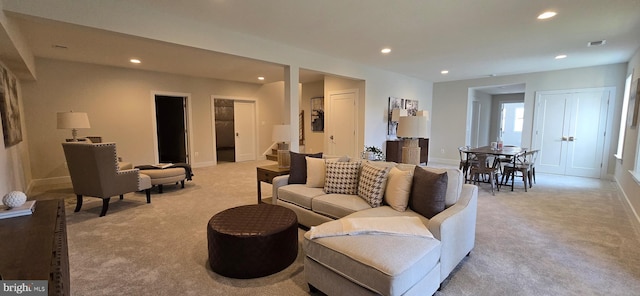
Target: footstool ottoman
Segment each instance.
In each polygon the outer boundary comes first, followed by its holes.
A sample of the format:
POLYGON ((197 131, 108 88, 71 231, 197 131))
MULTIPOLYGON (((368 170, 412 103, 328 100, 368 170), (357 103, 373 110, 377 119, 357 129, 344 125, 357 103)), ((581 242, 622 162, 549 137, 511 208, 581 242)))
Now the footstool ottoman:
POLYGON ((293 211, 284 207, 270 204, 257 204, 237 207, 225 210, 213 216, 207 226, 209 265, 214 272, 226 277, 244 279, 261 277, 273 274, 286 268, 296 259, 298 251, 298 228, 297 217, 293 211))
POLYGON ((154 186, 158 186, 159 193, 163 193, 163 184, 175 183, 180 182, 181 184, 181 188, 184 188, 184 183, 187 176, 185 168, 167 168, 163 169, 142 169, 139 173, 147 175, 151 178, 151 184, 154 186))

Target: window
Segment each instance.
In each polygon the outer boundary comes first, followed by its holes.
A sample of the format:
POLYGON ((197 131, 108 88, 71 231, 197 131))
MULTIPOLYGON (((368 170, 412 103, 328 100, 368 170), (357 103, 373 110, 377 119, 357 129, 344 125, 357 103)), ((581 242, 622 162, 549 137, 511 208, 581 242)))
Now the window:
POLYGON ((626 130, 628 111, 629 100, 630 94, 630 90, 632 75, 629 75, 626 80, 625 85, 621 118, 619 135, 617 151, 616 152, 615 157, 622 160, 624 141, 626 130))
POLYGON ((523 128, 524 118, 524 108, 516 108, 515 112, 514 131, 518 132, 522 132, 523 128))

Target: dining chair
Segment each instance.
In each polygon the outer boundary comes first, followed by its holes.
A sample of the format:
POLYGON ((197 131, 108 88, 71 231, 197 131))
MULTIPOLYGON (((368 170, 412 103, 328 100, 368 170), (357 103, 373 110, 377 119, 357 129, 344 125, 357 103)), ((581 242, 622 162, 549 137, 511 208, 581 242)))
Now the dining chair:
POLYGON ((470 167, 476 163, 477 161, 475 154, 471 153, 463 152, 468 149, 470 149, 466 146, 460 146, 459 148, 458 146, 460 160, 459 167, 460 170, 462 170, 464 179, 466 183, 468 180, 468 175, 470 167))
POLYGON ((502 184, 506 184, 511 178, 511 190, 514 191, 514 182, 517 175, 515 174, 519 173, 522 178, 524 185, 525 192, 527 192, 527 188, 532 188, 532 184, 533 170, 534 170, 537 151, 535 150, 533 151, 528 151, 516 157, 514 162, 507 164, 503 167, 502 184))
POLYGON ((491 186, 492 195, 495 195, 495 190, 499 191, 498 174, 499 176, 499 161, 491 155, 482 153, 475 154, 477 162, 470 167, 470 173, 473 183, 484 182, 479 179, 486 179, 491 186))

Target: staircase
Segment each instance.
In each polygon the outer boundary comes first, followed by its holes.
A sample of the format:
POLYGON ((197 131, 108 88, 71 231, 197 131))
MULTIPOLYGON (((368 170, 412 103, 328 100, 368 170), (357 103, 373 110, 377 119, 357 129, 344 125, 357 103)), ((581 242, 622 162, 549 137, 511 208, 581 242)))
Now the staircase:
POLYGON ((277 161, 278 160, 277 155, 277 149, 273 149, 272 147, 270 155, 269 153, 265 155, 267 160, 277 161))

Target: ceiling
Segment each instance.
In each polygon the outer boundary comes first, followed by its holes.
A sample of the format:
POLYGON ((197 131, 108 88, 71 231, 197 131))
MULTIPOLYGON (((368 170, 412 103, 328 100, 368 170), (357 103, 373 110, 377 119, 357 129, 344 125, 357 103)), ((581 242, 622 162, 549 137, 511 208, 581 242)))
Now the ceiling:
MULTIPOLYGON (((538 0, 534 1, 518 0, 411 0, 389 2, 385 0, 333 0, 329 1, 261 0, 230 1, 226 0, 190 0, 186 6, 183 1, 163 0, 132 0, 127 3, 151 10, 160 15, 170 14, 198 21, 204 24, 276 41, 286 45, 434 82, 439 82, 555 70, 627 62, 640 46, 640 0, 538 0), (558 16, 541 22, 535 17, 546 10, 555 10, 558 16), (588 47, 587 42, 606 40, 605 46, 588 47), (379 52, 385 46, 393 51, 385 55, 379 52), (567 54, 567 58, 559 60, 553 58, 560 54, 567 54), (449 71, 445 76, 439 72, 445 69, 449 71)), ((283 80, 284 72, 282 65, 122 34, 28 16, 6 13, 15 18, 35 56, 188 75, 256 83, 265 83, 283 80), (133 55, 138 57, 144 62, 134 66, 126 60, 133 55), (257 76, 265 76, 265 81, 257 81, 257 76)), ((322 79, 324 73, 301 69, 301 82, 322 79)))

